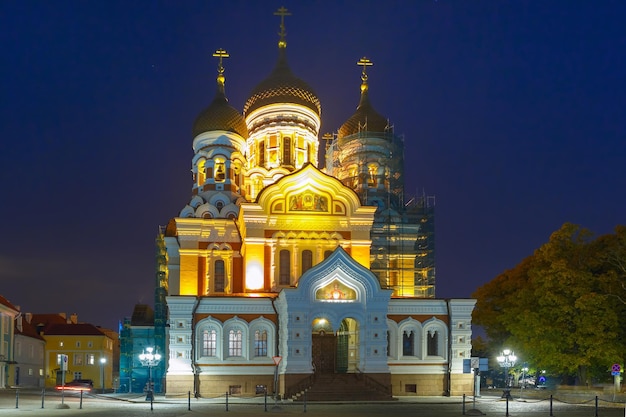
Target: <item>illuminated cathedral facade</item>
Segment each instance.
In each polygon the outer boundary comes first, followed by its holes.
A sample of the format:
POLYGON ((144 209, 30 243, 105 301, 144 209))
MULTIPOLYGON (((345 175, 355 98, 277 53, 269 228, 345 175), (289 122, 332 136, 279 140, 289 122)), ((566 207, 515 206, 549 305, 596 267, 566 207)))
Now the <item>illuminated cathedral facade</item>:
POLYGON ((314 385, 320 374, 353 374, 370 381, 387 395, 455 395, 472 392, 472 375, 463 374, 463 361, 471 354, 471 316, 474 299, 435 299, 434 234, 434 200, 427 197, 407 200, 404 195, 403 142, 384 117, 374 110, 368 96, 367 58, 361 59, 361 92, 357 110, 335 134, 324 136, 325 168, 319 168, 321 104, 312 87, 292 73, 287 63, 284 18, 288 14, 284 8, 275 13, 281 16, 277 63, 273 71, 253 89, 241 112, 229 105, 225 91, 224 49, 214 54, 219 60, 216 97, 197 117, 193 125, 192 194, 190 200, 160 233, 158 281, 167 316, 165 387, 168 395, 192 393, 203 397, 227 393, 247 395, 267 391, 290 399, 314 385))

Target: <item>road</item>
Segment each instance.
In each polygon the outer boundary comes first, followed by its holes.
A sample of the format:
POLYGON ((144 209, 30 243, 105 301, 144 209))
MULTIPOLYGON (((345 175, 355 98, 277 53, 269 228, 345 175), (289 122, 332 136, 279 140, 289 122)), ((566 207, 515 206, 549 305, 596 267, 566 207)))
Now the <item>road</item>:
MULTIPOLYGON (((301 403, 275 403, 269 399, 266 406, 263 398, 244 399, 240 398, 230 398, 227 411, 225 398, 205 399, 167 399, 157 396, 155 403, 146 402, 143 396, 117 396, 113 394, 97 395, 87 394, 83 396, 82 403, 78 394, 69 394, 64 397, 63 403, 70 408, 58 408, 61 404, 61 396, 56 393, 46 393, 43 409, 41 393, 30 391, 22 391, 16 399, 15 390, 0 390, 0 416, 81 416, 96 417, 113 416, 136 417, 151 416, 174 417, 204 415, 227 417, 239 417, 260 416, 267 414, 303 415, 313 417, 328 417, 387 416, 402 417, 406 416, 433 417, 462 416, 464 410, 462 397, 402 397, 393 402, 351 403, 307 403, 306 407, 301 403)), ((568 404, 553 400, 552 407, 552 416, 583 417, 621 417, 625 415, 624 405, 615 403, 600 403, 596 413, 595 401, 590 401, 583 404, 568 404)), ((473 403, 470 397, 465 404, 465 415, 471 415, 507 416, 507 402, 497 397, 488 397, 483 396, 473 403)), ((508 415, 521 417, 550 416, 550 400, 510 401, 508 405, 508 415)))

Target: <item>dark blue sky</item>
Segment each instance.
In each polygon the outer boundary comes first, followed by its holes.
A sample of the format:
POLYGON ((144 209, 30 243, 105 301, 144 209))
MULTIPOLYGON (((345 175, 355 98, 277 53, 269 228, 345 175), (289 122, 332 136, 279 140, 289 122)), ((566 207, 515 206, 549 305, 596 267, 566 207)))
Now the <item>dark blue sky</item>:
POLYGON ((600 236, 625 223, 626 203, 626 4, 621 1, 298 1, 8 1, 0 2, 1 93, 0 214, 4 222, 0 251, 0 293, 26 311, 79 313, 79 319, 110 327, 129 314, 137 301, 153 303, 154 241, 159 225, 164 225, 188 202, 191 190, 191 128, 194 118, 213 99, 217 63, 211 55, 218 48, 225 48, 232 57, 225 61, 227 96, 239 110, 253 87, 268 75, 276 62, 279 19, 272 13, 283 4, 293 13, 286 21, 289 62, 295 74, 313 86, 322 103, 322 133, 335 131, 354 111, 359 100, 360 69, 355 62, 364 55, 375 63, 368 71, 372 104, 405 136, 407 194, 425 193, 436 197, 437 297, 469 297, 475 289, 528 256, 565 222, 580 224, 600 236))

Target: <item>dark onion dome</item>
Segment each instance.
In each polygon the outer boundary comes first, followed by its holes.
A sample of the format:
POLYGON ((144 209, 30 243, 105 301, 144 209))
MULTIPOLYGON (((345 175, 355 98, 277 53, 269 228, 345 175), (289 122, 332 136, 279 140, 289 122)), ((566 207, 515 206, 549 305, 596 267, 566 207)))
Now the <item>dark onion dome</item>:
POLYGON ((368 90, 367 75, 365 72, 365 65, 361 63, 365 60, 371 65, 365 57, 358 63, 363 66, 360 102, 355 113, 338 129, 338 138, 346 137, 362 131, 373 132, 387 132, 389 128, 387 119, 377 112, 370 103, 368 95, 368 90))
POLYGON ((218 68, 217 85, 217 93, 210 105, 197 116, 193 126, 193 138, 204 132, 220 130, 232 132, 237 134, 246 139, 248 136, 247 126, 241 113, 229 104, 225 94, 225 85, 224 69, 221 58, 228 56, 226 52, 222 50, 218 50, 214 56, 220 57, 220 63, 218 68))
POLYGON ((316 94, 308 84, 294 75, 289 68, 285 55, 285 48, 280 48, 278 62, 272 73, 264 80, 259 83, 253 90, 245 104, 243 112, 245 116, 258 109, 264 106, 279 103, 292 103, 304 106, 312 110, 319 116, 321 115, 321 104, 316 94))

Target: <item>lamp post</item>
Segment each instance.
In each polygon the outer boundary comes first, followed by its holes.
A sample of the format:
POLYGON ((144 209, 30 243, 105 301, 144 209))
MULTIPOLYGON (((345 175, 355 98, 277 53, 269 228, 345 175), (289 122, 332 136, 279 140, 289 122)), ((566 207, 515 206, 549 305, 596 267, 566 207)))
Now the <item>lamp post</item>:
POLYGON ((146 399, 146 401, 152 401, 154 399, 152 377, 152 367, 156 366, 160 363, 161 359, 161 355, 157 353, 153 353, 155 349, 152 347, 148 347, 139 355, 139 359, 142 365, 143 366, 148 367, 148 389, 146 399))
POLYGON ((106 358, 105 357, 101 357, 100 360, 101 382, 101 386, 102 394, 104 394, 105 388, 105 381, 104 366, 106 362, 106 358))
POLYGON ((496 358, 500 366, 504 368, 505 372, 505 387, 503 393, 502 398, 507 398, 511 399, 509 377, 509 369, 515 365, 517 358, 513 352, 509 349, 504 349, 501 354, 501 355, 496 358))

